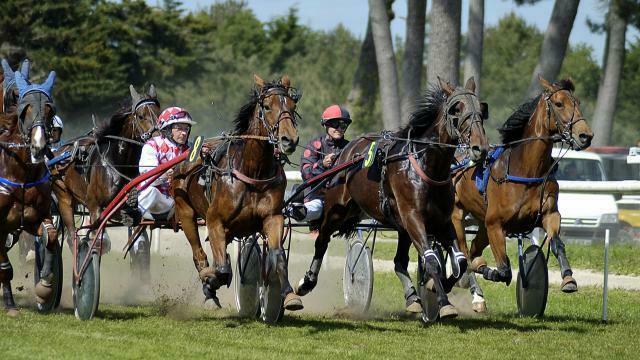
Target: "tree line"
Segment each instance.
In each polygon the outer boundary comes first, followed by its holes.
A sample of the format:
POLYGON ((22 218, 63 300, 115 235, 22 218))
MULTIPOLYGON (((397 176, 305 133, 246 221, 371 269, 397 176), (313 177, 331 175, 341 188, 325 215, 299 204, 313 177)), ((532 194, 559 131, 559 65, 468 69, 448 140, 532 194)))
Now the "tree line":
POLYGON ((392 0, 369 0, 369 22, 363 38, 359 39, 341 25, 329 31, 314 30, 300 23, 296 7, 267 22, 260 21, 244 1, 227 0, 196 11, 186 11, 179 1, 165 0, 157 7, 140 0, 73 0, 62 2, 27 0, 5 0, 0 5, 0 54, 15 66, 24 56, 32 59, 34 80, 52 69, 59 73, 54 95, 60 113, 65 119, 69 135, 91 130, 91 113, 105 119, 122 104, 130 83, 139 88, 155 83, 163 106, 178 105, 189 109, 198 123, 196 132, 210 136, 231 128, 231 121, 249 93, 253 73, 272 79, 286 73, 304 94, 298 109, 302 117, 300 129, 303 140, 320 132, 319 120, 322 109, 332 103, 347 104, 355 120, 347 135, 353 137, 365 132, 396 128, 406 122, 415 101, 437 75, 456 84, 471 76, 476 78, 481 98, 491 105, 491 119, 484 125, 494 143, 498 140, 496 129, 518 104, 537 92, 536 74, 540 73, 548 79, 573 78, 586 116, 596 131, 595 143, 628 145, 640 138, 640 123, 635 118, 635 96, 640 90, 640 40, 625 38, 626 26, 639 26, 635 1, 619 0, 601 1, 608 13, 605 24, 592 24, 593 30, 607 33, 606 60, 601 68, 593 57, 593 49, 584 44, 570 45, 568 39, 578 7, 579 0, 557 0, 546 32, 538 31, 527 19, 509 13, 494 26, 484 26, 484 0, 469 0, 469 33, 461 34, 461 0, 433 0, 428 14, 426 0, 407 0, 406 29, 404 40, 396 39, 394 48, 389 28, 390 22, 398 20, 392 10, 392 0))

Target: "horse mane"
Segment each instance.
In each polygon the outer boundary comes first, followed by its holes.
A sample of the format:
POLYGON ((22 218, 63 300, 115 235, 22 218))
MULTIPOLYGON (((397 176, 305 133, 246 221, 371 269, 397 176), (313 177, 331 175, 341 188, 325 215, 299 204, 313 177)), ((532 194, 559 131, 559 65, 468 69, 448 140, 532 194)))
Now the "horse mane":
POLYGON ((131 98, 127 98, 121 102, 121 106, 116 113, 112 115, 108 121, 103 121, 96 125, 96 128, 94 132, 94 135, 98 141, 109 135, 115 136, 119 135, 127 119, 131 114, 131 98))
POLYGON ((418 102, 414 110, 409 118, 409 123, 398 131, 397 135, 404 138, 408 137, 415 138, 423 135, 426 130, 431 127, 438 118, 438 116, 443 106, 447 102, 447 97, 443 89, 438 85, 433 84, 425 92, 424 96, 418 102))
POLYGON ((265 93, 273 88, 278 88, 287 89, 281 82, 281 80, 274 80, 267 83, 261 88, 254 87, 249 93, 249 97, 246 104, 241 107, 233 122, 234 126, 233 134, 237 135, 244 134, 248 131, 251 120, 255 107, 260 99, 261 94, 265 93))
MULTIPOLYGON (((504 144, 521 139, 525 128, 536 109, 539 101, 543 94, 543 92, 537 96, 519 105, 514 112, 504 123, 498 130, 500 134, 502 143, 504 144)), ((567 90, 571 92, 575 91, 575 86, 570 78, 558 81, 552 85, 556 91, 567 90)))

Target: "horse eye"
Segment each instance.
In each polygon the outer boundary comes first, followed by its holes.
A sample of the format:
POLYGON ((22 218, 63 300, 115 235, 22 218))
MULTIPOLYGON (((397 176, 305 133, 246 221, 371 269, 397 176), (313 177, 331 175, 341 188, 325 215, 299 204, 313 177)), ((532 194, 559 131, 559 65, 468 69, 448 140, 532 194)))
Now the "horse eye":
POLYGON ((561 102, 556 102, 555 105, 556 107, 561 108, 563 107, 563 103, 561 102))
POLYGON ((265 105, 264 107, 265 111, 270 111, 271 109, 272 108, 268 105, 265 105))

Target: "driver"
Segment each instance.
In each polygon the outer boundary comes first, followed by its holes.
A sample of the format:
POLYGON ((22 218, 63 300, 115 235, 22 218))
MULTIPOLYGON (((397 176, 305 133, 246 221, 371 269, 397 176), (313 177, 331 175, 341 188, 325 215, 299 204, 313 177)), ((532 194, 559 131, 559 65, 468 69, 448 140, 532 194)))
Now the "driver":
MULTIPOLYGON (((160 114, 157 124, 160 134, 147 141, 143 147, 139 163, 139 170, 141 174, 151 170, 173 159, 189 149, 188 141, 192 125, 196 124, 185 109, 178 107, 169 107, 160 114)), ((169 190, 173 169, 169 170, 157 179, 149 186, 138 194, 138 208, 145 219, 168 219, 173 215, 174 207, 174 200, 170 195, 169 190)))

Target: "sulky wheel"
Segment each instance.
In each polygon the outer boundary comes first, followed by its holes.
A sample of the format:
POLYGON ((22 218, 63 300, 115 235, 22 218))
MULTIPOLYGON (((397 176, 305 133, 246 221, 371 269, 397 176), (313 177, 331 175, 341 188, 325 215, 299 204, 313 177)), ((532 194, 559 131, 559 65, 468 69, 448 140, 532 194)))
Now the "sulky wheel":
MULTIPOLYGON (((259 289, 260 313, 261 320, 269 324, 273 324, 281 320, 284 314, 282 287, 279 277, 274 266, 268 271, 266 271, 266 277, 262 278, 259 289)), ((267 262, 268 258, 262 256, 262 268, 268 268, 267 262)))
POLYGON ((425 274, 422 258, 420 255, 418 259, 417 280, 418 284, 418 294, 421 299, 422 305, 422 318, 423 322, 428 323, 434 322, 438 319, 440 307, 438 303, 436 293, 430 289, 428 285, 432 283, 428 281, 430 278, 429 274, 425 274))
POLYGON ((548 275, 546 259, 542 250, 538 245, 531 245, 525 251, 519 261, 519 272, 517 280, 516 296, 518 311, 521 316, 534 317, 542 317, 546 307, 548 291, 548 275))
POLYGON ((373 281, 374 277, 372 257, 370 248, 364 245, 361 241, 357 240, 348 245, 343 275, 343 290, 345 303, 347 307, 356 313, 364 313, 368 311, 371 302, 373 290, 373 281))
POLYGON ((255 317, 260 315, 259 286, 260 278, 260 250, 257 242, 253 236, 235 241, 235 251, 236 257, 235 273, 233 277, 235 302, 239 315, 243 317, 255 317))
MULTIPOLYGON (((73 283, 73 296, 75 312, 75 316, 81 320, 87 320, 92 318, 95 314, 98 307, 100 291, 100 256, 95 250, 89 255, 88 265, 80 280, 80 284, 73 283)), ((77 269, 79 270, 89 250, 89 238, 88 236, 78 241, 77 269)))

